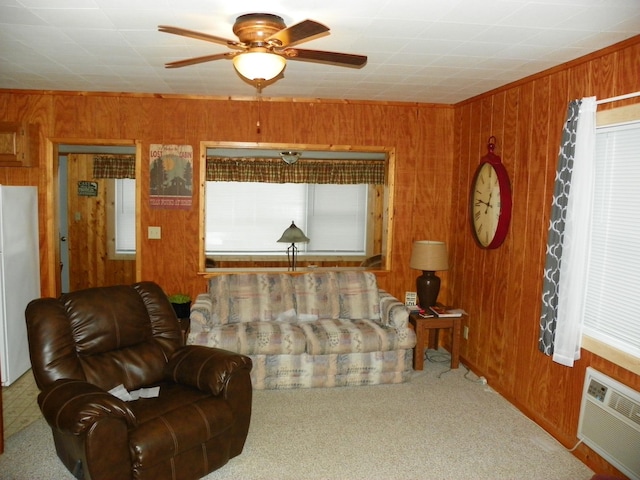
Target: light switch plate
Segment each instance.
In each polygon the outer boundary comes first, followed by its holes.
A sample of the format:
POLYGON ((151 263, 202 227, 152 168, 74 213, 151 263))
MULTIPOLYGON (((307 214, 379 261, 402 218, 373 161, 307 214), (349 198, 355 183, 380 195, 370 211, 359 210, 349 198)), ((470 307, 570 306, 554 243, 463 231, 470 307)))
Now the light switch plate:
POLYGON ((151 239, 161 239, 161 227, 157 226, 149 226, 148 229, 148 238, 151 239))

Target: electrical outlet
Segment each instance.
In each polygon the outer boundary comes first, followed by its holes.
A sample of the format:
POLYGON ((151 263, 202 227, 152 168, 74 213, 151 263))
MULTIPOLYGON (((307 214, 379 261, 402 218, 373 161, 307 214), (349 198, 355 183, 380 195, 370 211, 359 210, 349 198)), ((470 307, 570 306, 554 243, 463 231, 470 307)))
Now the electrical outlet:
POLYGON ((463 328, 463 337, 464 339, 468 339, 469 331, 469 327, 465 325, 463 328))

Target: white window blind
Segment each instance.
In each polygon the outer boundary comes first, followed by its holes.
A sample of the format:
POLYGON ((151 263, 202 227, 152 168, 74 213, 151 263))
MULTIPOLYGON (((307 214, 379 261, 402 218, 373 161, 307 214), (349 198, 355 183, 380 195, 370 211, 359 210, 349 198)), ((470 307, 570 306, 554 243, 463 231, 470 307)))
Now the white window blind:
POLYGON ((586 309, 583 333, 632 355, 640 358, 640 121, 629 124, 598 128, 596 143, 596 169, 589 270, 585 292, 585 303, 586 309))
POLYGON ((116 253, 123 254, 135 253, 136 240, 135 235, 135 179, 130 179, 115 179, 115 188, 115 243, 116 253))
POLYGON ((296 244, 301 253, 309 255, 364 255, 366 250, 367 185, 284 184, 266 183, 222 182, 207 181, 206 185, 205 236, 205 249, 207 254, 228 255, 266 255, 281 254, 285 247, 277 241, 292 221, 311 239, 309 243, 296 244))
POLYGON ((363 254, 365 249, 367 190, 366 185, 309 185, 309 201, 307 213, 307 229, 305 233, 311 240, 307 246, 307 250, 316 253, 332 253, 341 252, 351 254, 363 254))

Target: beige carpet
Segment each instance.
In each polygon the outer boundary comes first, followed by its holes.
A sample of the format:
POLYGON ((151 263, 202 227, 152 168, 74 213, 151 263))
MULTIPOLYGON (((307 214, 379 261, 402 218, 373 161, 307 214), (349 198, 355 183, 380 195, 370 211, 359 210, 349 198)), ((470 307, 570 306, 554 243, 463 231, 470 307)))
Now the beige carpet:
MULTIPOLYGON (((474 382, 475 377, 464 368, 447 372, 447 364, 426 362, 424 371, 415 373, 410 383, 398 385, 273 391, 255 391, 251 428, 243 454, 233 459, 221 469, 207 476, 206 480, 343 479, 545 479, 588 480, 594 473, 556 441, 487 386, 474 382)), ((5 455, 0 456, 0 479, 73 479, 56 457, 50 432, 43 419, 38 421, 7 439, 5 455)))

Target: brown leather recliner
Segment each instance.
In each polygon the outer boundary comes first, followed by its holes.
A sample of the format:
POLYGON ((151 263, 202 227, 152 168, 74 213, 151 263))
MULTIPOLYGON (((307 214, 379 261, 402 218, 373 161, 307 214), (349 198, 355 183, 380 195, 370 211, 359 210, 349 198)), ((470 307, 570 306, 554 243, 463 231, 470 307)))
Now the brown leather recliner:
POLYGON ((40 391, 38 402, 45 419, 51 427, 58 456, 75 477, 90 479, 197 479, 220 467, 243 450, 251 415, 252 389, 250 378, 251 360, 246 356, 222 350, 198 346, 184 346, 179 322, 163 290, 153 282, 143 282, 128 286, 99 287, 65 294, 60 299, 46 298, 34 300, 27 306, 26 317, 33 374, 40 391), (159 397, 124 401, 107 392, 121 383, 130 392, 144 387, 159 386, 159 397))

